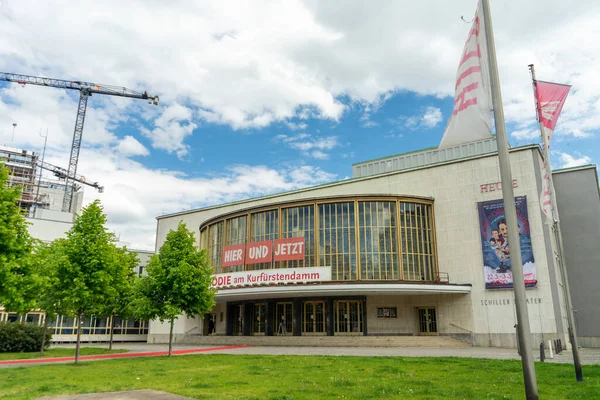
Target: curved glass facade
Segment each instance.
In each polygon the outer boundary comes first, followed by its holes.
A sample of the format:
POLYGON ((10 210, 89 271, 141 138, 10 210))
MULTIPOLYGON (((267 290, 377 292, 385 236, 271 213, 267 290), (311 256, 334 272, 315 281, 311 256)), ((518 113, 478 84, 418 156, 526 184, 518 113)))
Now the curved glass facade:
POLYGON ((284 203, 222 216, 208 222, 201 227, 201 247, 207 250, 215 274, 232 272, 280 268, 331 267, 332 281, 438 281, 438 276, 432 201, 391 197, 372 198, 362 197, 357 198, 322 199, 309 202, 284 203), (222 266, 223 247, 243 244, 304 236, 304 256, 303 260, 275 261, 259 263, 222 266))

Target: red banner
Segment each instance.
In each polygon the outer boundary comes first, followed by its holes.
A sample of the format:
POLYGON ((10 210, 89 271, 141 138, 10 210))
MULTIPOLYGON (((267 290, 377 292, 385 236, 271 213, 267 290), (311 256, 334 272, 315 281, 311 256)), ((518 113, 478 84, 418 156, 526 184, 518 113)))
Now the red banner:
POLYGON ((541 81, 536 81, 536 93, 538 105, 538 113, 541 123, 548 131, 544 132, 548 135, 547 139, 549 145, 552 134, 568 94, 571 86, 567 85, 552 83, 541 81))
POLYGON ((295 237, 293 238, 276 239, 274 243, 274 261, 302 260, 304 259, 304 254, 305 246, 304 237, 295 237))
POLYGON ((221 267, 227 267, 240 265, 244 265, 245 247, 244 243, 237 245, 227 246, 223 248, 222 262, 221 267))
POLYGON ((248 243, 246 246, 246 264, 254 264, 266 262, 271 262, 272 258, 272 240, 267 240, 265 241, 248 243))
MULTIPOLYGON (((569 92, 571 86, 541 81, 535 81, 535 88, 538 111, 538 115, 546 141, 544 151, 549 151, 550 147, 550 143, 558 119, 569 92)), ((542 210, 546 216, 546 222, 553 225, 554 219, 558 217, 552 203, 550 178, 551 170, 548 159, 545 159, 542 174, 543 174, 542 191, 540 195, 540 203, 542 210)))

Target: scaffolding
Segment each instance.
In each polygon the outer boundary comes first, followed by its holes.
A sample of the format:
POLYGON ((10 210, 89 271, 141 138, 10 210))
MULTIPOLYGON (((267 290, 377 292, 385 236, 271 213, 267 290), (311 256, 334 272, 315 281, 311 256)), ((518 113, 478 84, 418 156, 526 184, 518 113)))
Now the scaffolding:
POLYGON ((55 211, 61 211, 64 193, 68 192, 79 192, 81 187, 76 184, 72 184, 66 187, 64 181, 59 180, 61 175, 56 175, 59 179, 51 179, 42 177, 42 168, 50 164, 45 163, 39 159, 38 155, 34 152, 9 147, 0 145, 0 163, 3 163, 9 170, 9 178, 8 187, 14 187, 19 186, 21 189, 21 196, 18 203, 26 215, 32 216, 37 209, 47 209, 55 211))
POLYGON ((0 146, 0 163, 3 163, 10 171, 8 186, 11 187, 21 186, 21 196, 19 200, 19 205, 23 210, 28 211, 38 202, 35 195, 37 182, 36 183, 37 173, 37 155, 33 152, 4 146, 0 146))

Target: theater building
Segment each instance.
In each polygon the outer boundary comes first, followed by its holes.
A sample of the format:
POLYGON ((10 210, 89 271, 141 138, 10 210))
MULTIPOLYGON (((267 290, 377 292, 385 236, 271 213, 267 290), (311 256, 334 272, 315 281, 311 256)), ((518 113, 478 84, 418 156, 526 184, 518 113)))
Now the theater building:
MULTIPOLYGON (((175 326, 175 341, 184 342, 193 336, 208 335, 208 320, 213 318, 216 336, 338 336, 341 342, 348 336, 452 336, 477 346, 516 347, 515 314, 509 244, 506 232, 496 145, 493 138, 443 150, 431 149, 353 164, 353 178, 298 190, 157 217, 157 251, 163 243, 167 233, 182 221, 195 232, 199 247, 207 251, 214 274, 213 284, 217 289, 217 305, 209 316, 180 317, 175 326)), ((550 226, 545 224, 539 203, 542 157, 539 145, 529 145, 510 149, 510 156, 517 207, 531 330, 536 343, 560 338, 567 343, 567 319, 564 293, 556 242, 550 226)), ((598 193, 597 170, 592 165, 571 173, 585 190, 598 193)), ((168 325, 151 321, 148 342, 168 341, 168 325)), ((575 229, 563 220, 564 229, 571 229, 573 243, 590 232, 575 229)), ((583 256, 587 263, 598 258, 593 248, 583 256)), ((580 256, 570 248, 571 266, 577 264, 580 256)), ((561 195, 568 186, 567 179, 559 179, 561 195)), ((584 200, 596 207, 600 206, 600 197, 584 200)), ((592 336, 600 336, 595 325, 586 331, 592 336)), ((563 195, 566 211, 568 199, 563 195)))

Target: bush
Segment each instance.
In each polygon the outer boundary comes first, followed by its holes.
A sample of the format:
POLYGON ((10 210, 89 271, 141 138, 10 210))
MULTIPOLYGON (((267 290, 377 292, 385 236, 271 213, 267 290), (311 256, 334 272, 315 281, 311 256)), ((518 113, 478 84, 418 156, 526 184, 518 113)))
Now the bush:
MULTIPOLYGON (((26 323, 0 322, 0 353, 15 352, 33 352, 40 351, 44 327, 26 323)), ((52 330, 48 328, 46 335, 44 347, 46 348, 50 345, 52 334, 52 330)))

